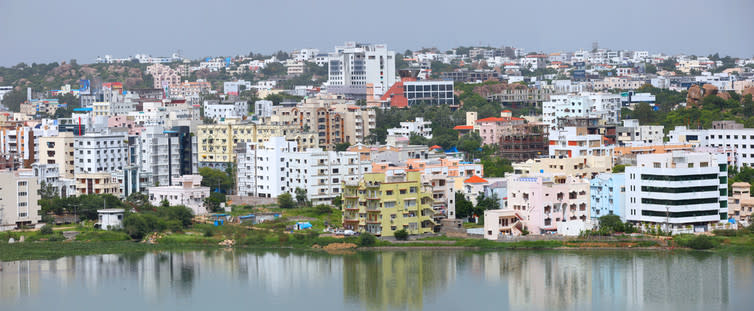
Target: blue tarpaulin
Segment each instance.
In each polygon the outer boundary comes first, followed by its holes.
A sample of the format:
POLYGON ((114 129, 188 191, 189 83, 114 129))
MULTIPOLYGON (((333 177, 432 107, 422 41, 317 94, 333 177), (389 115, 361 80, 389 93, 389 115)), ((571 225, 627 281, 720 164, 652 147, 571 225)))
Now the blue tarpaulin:
POLYGON ((308 222, 297 222, 295 228, 297 230, 301 230, 310 228, 313 226, 308 222))

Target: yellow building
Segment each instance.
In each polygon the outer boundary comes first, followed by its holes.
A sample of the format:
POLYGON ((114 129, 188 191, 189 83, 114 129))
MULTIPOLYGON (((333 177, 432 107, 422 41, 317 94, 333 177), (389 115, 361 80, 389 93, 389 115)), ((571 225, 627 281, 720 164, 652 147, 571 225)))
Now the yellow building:
POLYGON ((120 186, 115 178, 109 173, 93 173, 89 174, 75 174, 75 184, 77 195, 96 194, 109 194, 119 196, 120 194, 120 186))
POLYGON ((250 143, 262 143, 267 141, 274 136, 282 136, 289 140, 295 140, 301 149, 312 148, 318 147, 316 136, 312 133, 303 133, 295 126, 266 125, 251 123, 226 123, 224 124, 216 124, 200 125, 197 129, 198 159, 200 167, 216 167, 223 168, 229 163, 235 162, 235 154, 234 149, 237 143, 241 142, 250 143))
POLYGON ((432 190, 430 186, 421 183, 421 172, 411 171, 404 174, 387 175, 383 173, 366 173, 361 181, 357 183, 345 183, 343 198, 343 207, 344 211, 342 220, 344 229, 384 236, 393 236, 395 231, 404 229, 410 234, 417 234, 432 233, 436 224, 433 218, 434 212, 432 208, 432 190))
POLYGON ((63 178, 73 178, 74 174, 74 135, 70 132, 61 132, 56 136, 39 137, 39 156, 38 163, 45 164, 57 164, 59 167, 60 176, 63 178))

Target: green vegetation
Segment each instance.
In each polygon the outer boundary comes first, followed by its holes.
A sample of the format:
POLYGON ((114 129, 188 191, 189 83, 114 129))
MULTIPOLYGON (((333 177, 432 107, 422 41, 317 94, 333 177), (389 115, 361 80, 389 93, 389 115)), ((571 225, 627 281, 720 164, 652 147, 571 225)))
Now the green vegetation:
POLYGON ((142 240, 147 234, 155 232, 161 232, 167 230, 174 232, 179 232, 191 225, 193 216, 191 210, 184 206, 160 206, 151 211, 143 211, 140 213, 127 213, 123 220, 123 227, 125 231, 131 238, 142 240))
POLYGON ((475 216, 479 216, 479 223, 483 225, 483 215, 485 210, 498 209, 500 208, 498 198, 485 196, 481 193, 477 198, 477 204, 475 207, 470 200, 467 200, 462 192, 456 192, 455 196, 456 204, 456 214, 457 218, 461 219, 475 216))
POLYGON ((40 214, 44 215, 52 213, 57 215, 68 214, 77 215, 80 220, 96 220, 98 217, 97 210, 105 207, 110 208, 119 208, 130 209, 132 206, 112 195, 87 194, 89 195, 71 196, 63 198, 55 197, 39 200, 40 208, 40 214))
POLYGON ((283 193, 277 197, 277 202, 279 207, 286 209, 290 209, 296 207, 296 201, 295 201, 290 193, 283 193))
POLYGON ((232 175, 225 171, 220 170, 207 167, 199 168, 199 173, 202 177, 201 185, 204 186, 209 187, 215 191, 219 191, 223 193, 229 193, 233 189, 234 185, 234 180, 232 177, 232 175))
POLYGON ((394 237, 398 240, 404 241, 408 239, 409 234, 408 233, 405 229, 401 229, 394 232, 394 237))
POLYGON ((628 165, 619 164, 621 165, 617 165, 612 168, 612 172, 615 173, 624 173, 625 171, 625 167, 628 165))
POLYGON ((607 236, 612 235, 615 233, 626 233, 628 234, 637 232, 637 229, 630 223, 623 223, 618 215, 606 215, 599 218, 599 229, 590 231, 586 231, 582 233, 582 236, 590 236, 594 235, 601 236, 607 236))

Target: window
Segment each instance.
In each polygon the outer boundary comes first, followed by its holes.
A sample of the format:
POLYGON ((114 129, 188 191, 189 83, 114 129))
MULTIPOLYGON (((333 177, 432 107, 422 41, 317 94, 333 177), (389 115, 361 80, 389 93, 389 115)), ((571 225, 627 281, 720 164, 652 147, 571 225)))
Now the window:
POLYGON ((654 168, 661 168, 661 163, 659 162, 654 162, 653 165, 654 168))

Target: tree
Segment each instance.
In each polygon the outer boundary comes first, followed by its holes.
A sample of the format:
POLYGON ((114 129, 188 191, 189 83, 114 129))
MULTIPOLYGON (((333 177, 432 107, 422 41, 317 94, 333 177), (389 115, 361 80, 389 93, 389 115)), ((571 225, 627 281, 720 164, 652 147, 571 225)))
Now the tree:
POLYGON ((305 189, 299 188, 297 187, 294 192, 295 192, 295 197, 297 202, 299 206, 303 206, 307 205, 307 192, 305 189))
POLYGON ((52 199, 58 197, 58 193, 55 187, 54 186, 43 181, 40 184, 40 188, 39 190, 41 198, 42 199, 52 199))
POLYGON ((209 197, 205 198, 204 202, 207 209, 214 212, 220 211, 221 208, 221 204, 226 202, 226 197, 224 194, 217 192, 212 192, 209 197))
POLYGON ((613 167, 612 172, 615 173, 624 173, 626 165, 620 164, 622 165, 617 165, 613 167))
POLYGON ((213 188, 217 191, 225 193, 229 192, 233 185, 233 181, 231 177, 226 172, 219 170, 207 167, 203 167, 199 169, 199 173, 202 177, 202 186, 213 188))
POLYGON ((460 138, 458 142, 458 149, 467 153, 470 159, 473 159, 474 155, 478 152, 481 146, 482 138, 475 132, 467 134, 460 138))
POLYGON ((346 142, 341 143, 337 144, 336 143, 335 150, 340 152, 345 151, 350 147, 350 143, 346 142))
POLYGON ((26 92, 22 91, 13 90, 7 93, 3 96, 2 103, 8 110, 15 112, 20 112, 20 105, 26 101, 27 97, 26 92))
POLYGON ((395 236, 396 240, 400 240, 404 241, 408 239, 409 234, 408 233, 405 229, 401 229, 394 232, 394 238, 395 236))
POLYGON ((131 238, 136 239, 142 239, 148 232, 149 228, 144 218, 140 214, 132 213, 128 213, 124 218, 122 224, 125 231, 131 238))
POLYGON ((279 195, 277 199, 278 205, 281 208, 287 209, 289 208, 293 208, 297 205, 290 193, 284 193, 279 195))
POLYGON ((40 233, 44 235, 49 235, 53 233, 53 227, 50 223, 46 224, 40 229, 40 233))
POLYGON ((332 200, 332 204, 340 209, 342 205, 342 195, 338 195, 332 200))
POLYGON ((429 140, 426 138, 422 136, 414 134, 412 134, 409 139, 409 144, 412 145, 427 145, 429 144, 429 140))
POLYGON ((654 65, 650 63, 646 63, 648 64, 645 64, 645 72, 649 74, 656 74, 657 72, 657 67, 654 65))
POLYGON ((374 235, 368 233, 364 233, 359 236, 359 245, 362 246, 367 247, 372 246, 376 243, 376 239, 374 235))
POLYGON ((465 198, 464 194, 460 191, 455 193, 456 209, 455 207, 456 218, 465 218, 469 217, 473 215, 474 209, 473 203, 465 198))

